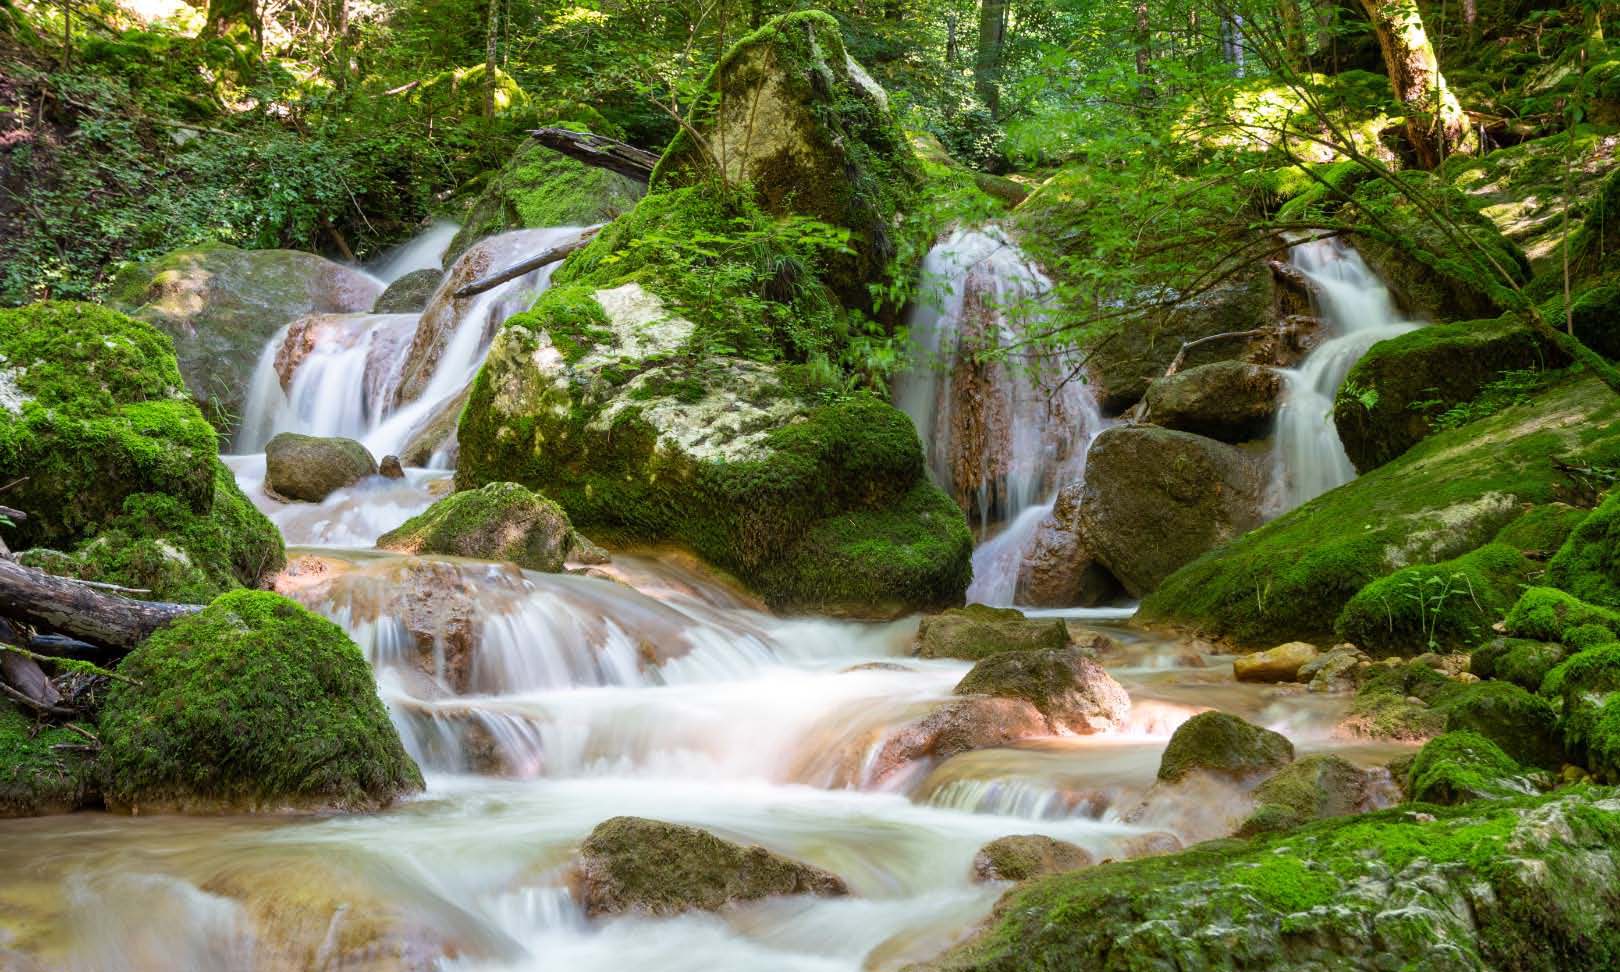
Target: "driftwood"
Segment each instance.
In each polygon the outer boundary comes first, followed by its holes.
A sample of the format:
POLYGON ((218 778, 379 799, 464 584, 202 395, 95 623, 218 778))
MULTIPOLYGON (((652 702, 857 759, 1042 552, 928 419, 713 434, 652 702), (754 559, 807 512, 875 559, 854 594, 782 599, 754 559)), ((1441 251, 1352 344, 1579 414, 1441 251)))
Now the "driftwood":
POLYGON ((39 659, 69 659, 89 661, 110 660, 119 653, 62 635, 35 632, 25 626, 15 625, 0 616, 0 646, 11 646, 39 659))
POLYGON ((463 286, 453 293, 454 298, 459 299, 475 296, 540 268, 559 261, 587 245, 599 231, 600 227, 587 230, 576 240, 546 250, 535 256, 508 267, 492 275, 463 286))
POLYGON ((20 523, 25 522, 28 518, 25 512, 2 505, 0 505, 0 516, 15 523, 20 523))
POLYGON ((605 169, 642 183, 648 183, 659 157, 651 152, 604 136, 575 132, 559 128, 543 128, 531 131, 531 136, 546 147, 591 166, 605 169))
POLYGON ((36 660, 30 655, 0 648, 0 679, 42 706, 57 706, 62 700, 62 696, 36 660))
POLYGON ((1269 327, 1242 331, 1222 332, 1184 342, 1163 376, 1170 377, 1178 373, 1186 358, 1188 351, 1203 344, 1224 340, 1232 340, 1244 338, 1262 337, 1279 333, 1279 327, 1269 327))
POLYGON ((83 584, 0 559, 0 616, 66 635, 73 639, 121 656, 160 628, 201 610, 200 606, 128 599, 105 594, 83 584))

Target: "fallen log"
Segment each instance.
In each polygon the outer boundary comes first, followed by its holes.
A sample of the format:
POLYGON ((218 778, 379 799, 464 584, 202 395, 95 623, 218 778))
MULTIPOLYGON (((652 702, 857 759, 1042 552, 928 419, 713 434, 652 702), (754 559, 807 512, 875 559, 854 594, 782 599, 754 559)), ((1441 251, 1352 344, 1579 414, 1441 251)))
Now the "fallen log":
POLYGON ((137 600, 109 595, 74 581, 0 559, 0 615, 37 627, 60 633, 117 655, 125 654, 157 630, 201 610, 201 606, 137 600))
POLYGON ((639 182, 648 183, 659 157, 651 152, 605 136, 575 132, 560 128, 542 128, 529 133, 544 146, 590 166, 603 168, 639 182))
POLYGON ((578 239, 546 250, 535 256, 508 267, 492 275, 465 285, 454 292, 452 297, 459 299, 475 296, 540 268, 559 261, 587 245, 599 232, 600 226, 585 231, 578 239))
POLYGON ((111 660, 114 653, 108 649, 88 644, 63 635, 38 633, 25 626, 20 627, 0 616, 0 646, 11 646, 43 658, 95 661, 111 660))

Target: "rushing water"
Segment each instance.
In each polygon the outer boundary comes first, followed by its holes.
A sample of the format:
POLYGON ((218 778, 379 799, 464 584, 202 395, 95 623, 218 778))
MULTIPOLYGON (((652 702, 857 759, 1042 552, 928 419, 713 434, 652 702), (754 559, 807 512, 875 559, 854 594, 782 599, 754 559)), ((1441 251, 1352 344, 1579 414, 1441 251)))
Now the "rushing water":
POLYGON ((1376 343, 1399 335, 1419 326, 1402 317, 1389 290, 1353 248, 1335 238, 1298 244, 1291 249, 1291 261, 1311 283, 1313 298, 1331 336, 1311 352, 1297 368, 1284 372, 1285 386, 1278 413, 1276 431, 1277 472, 1272 505, 1280 512, 1294 508, 1354 478, 1356 472, 1344 449, 1332 419, 1333 403, 1352 366, 1376 343))

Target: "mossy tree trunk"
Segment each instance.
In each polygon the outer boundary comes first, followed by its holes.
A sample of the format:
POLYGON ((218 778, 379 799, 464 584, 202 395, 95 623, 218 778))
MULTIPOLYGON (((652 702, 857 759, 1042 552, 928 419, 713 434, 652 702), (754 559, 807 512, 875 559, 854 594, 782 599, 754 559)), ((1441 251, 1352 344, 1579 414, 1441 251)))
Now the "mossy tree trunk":
POLYGON ((1143 0, 1139 0, 1134 5, 1134 28, 1136 49, 1135 58, 1135 65, 1138 78, 1138 93, 1140 101, 1144 104, 1152 100, 1154 94, 1150 79, 1152 66, 1151 35, 1147 3, 1143 0))
POLYGON ((1408 135, 1421 166, 1433 169, 1448 155, 1472 152, 1478 145, 1465 113, 1445 82, 1433 47, 1427 35, 1416 0, 1361 0, 1378 38, 1396 98, 1406 107, 1408 135))
POLYGON ((224 36, 235 24, 248 27, 256 43, 262 45, 262 20, 255 0, 208 0, 205 25, 201 32, 203 36, 224 36))
POLYGON ((1305 63, 1307 54, 1307 35, 1304 20, 1298 0, 1278 0, 1277 9, 1286 53, 1290 67, 1296 70, 1301 69, 1305 63))
POLYGON ((975 84, 976 92, 995 118, 1000 116, 999 91, 1000 71, 1007 27, 1008 0, 980 0, 979 38, 975 69, 975 84))
POLYGON ((499 33, 500 0, 490 0, 487 17, 485 75, 485 98, 484 113, 485 117, 492 120, 495 115, 495 107, 497 82, 497 52, 499 33))

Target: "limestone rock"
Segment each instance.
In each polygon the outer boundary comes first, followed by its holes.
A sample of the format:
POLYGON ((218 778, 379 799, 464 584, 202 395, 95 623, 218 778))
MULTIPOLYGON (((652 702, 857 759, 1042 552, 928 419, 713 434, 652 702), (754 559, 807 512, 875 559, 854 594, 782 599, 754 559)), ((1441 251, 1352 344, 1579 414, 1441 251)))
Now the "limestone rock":
POLYGON ((1365 666, 1371 663, 1371 658, 1352 644, 1340 644, 1308 661, 1300 669, 1297 676, 1299 681, 1307 683, 1309 691, 1316 693, 1333 693, 1354 691, 1357 684, 1357 673, 1365 666))
POLYGON ((392 314, 419 313, 425 309, 444 277, 444 272, 430 268, 422 268, 402 275, 387 286, 371 309, 375 314, 392 314))
POLYGON ((1265 780, 1254 791, 1256 810, 1238 831, 1243 836, 1289 828, 1315 820, 1348 815, 1394 802, 1393 786, 1378 787, 1371 773, 1363 771, 1339 756, 1331 754, 1313 754, 1299 759, 1265 780))
POLYGON ((1212 363, 1184 370, 1172 376, 1157 379, 1148 387, 1144 399, 1146 420, 1163 427, 1235 443, 1263 437, 1269 434, 1277 408, 1282 378, 1275 368, 1238 361, 1212 363))
POLYGON ((353 485, 379 471, 376 462, 364 445, 352 439, 315 437, 292 433, 279 433, 266 445, 266 486, 280 496, 293 500, 319 503, 334 491, 353 485))
POLYGON ((1288 739, 1280 734, 1254 725, 1238 717, 1218 711, 1207 711, 1192 717, 1174 732, 1161 759, 1157 776, 1160 781, 1178 782, 1194 771, 1200 771, 1241 781, 1274 771, 1294 760, 1294 747, 1288 739))
POLYGON ((497 561, 510 561, 528 569, 554 573, 562 570, 565 559, 574 542, 574 534, 566 513, 556 503, 515 483, 491 483, 475 490, 457 492, 433 504, 429 509, 378 539, 378 548, 413 554, 439 554, 497 561))
POLYGON ((1108 601, 1119 593, 1119 584, 1089 551, 1079 533, 1078 513, 1082 492, 1081 483, 1071 483, 1060 490, 1052 513, 1043 521, 1021 566, 1017 586, 1017 602, 1036 607, 1094 606, 1108 601))
POLYGON ((877 784, 912 764, 943 761, 961 753, 983 749, 1005 747, 1025 739, 1051 735, 1049 722, 1034 705, 1022 699, 975 696, 949 702, 892 733, 882 744, 872 760, 868 778, 877 784))
POLYGON ((700 828, 622 815, 598 824, 581 847, 576 869, 576 884, 584 911, 590 918, 629 913, 664 917, 694 910, 717 911, 734 904, 782 895, 842 896, 848 893, 844 881, 828 871, 781 856, 758 846, 744 846, 726 841, 700 828))
POLYGON ((1027 651, 1009 651, 992 655, 978 662, 953 690, 955 695, 986 695, 1027 701, 1045 716, 1054 732, 1064 730, 1079 734, 1089 734, 1119 727, 1128 715, 1131 706, 1128 694, 1096 661, 1074 646, 1027 651))
POLYGON ((1092 854, 1077 845, 1042 835, 1032 834, 1002 837, 987 843, 976 853, 973 863, 974 878, 979 881, 1021 881, 1047 874, 1061 873, 1091 866, 1096 862, 1092 854))
POLYGON ((1069 632, 1062 619, 1029 619, 1013 608, 995 608, 975 604, 949 610, 921 619, 918 632, 917 655, 926 658, 954 658, 975 661, 1003 652, 1062 648, 1069 643, 1069 632))
POLYGON ((1238 681, 1257 682, 1283 682, 1306 681, 1301 672, 1304 666, 1318 658, 1320 653, 1317 647, 1306 642, 1290 642, 1268 650, 1239 657, 1234 662, 1234 675, 1238 681))

